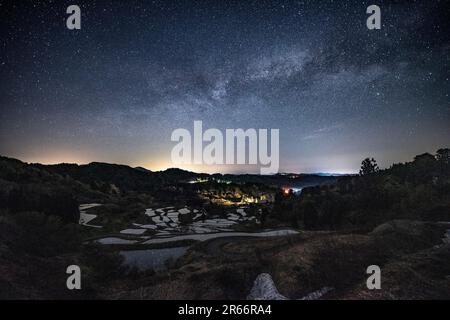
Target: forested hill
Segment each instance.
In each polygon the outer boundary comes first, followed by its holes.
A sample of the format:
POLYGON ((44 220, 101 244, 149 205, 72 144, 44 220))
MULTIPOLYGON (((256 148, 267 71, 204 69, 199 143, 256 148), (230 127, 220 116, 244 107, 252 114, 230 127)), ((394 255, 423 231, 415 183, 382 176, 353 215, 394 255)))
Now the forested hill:
POLYGON ((279 187, 284 186, 297 186, 301 187, 333 182, 337 180, 337 177, 311 174, 293 174, 266 176, 247 174, 243 175, 219 174, 212 175, 192 172, 175 168, 154 172, 140 167, 134 168, 124 165, 93 162, 85 165, 69 164, 64 163, 55 165, 28 164, 12 158, 0 157, 0 179, 17 184, 41 184, 47 187, 55 187, 68 189, 78 198, 99 198, 123 192, 139 192, 152 193, 165 186, 199 180, 220 181, 226 181, 239 184, 250 183, 262 184, 279 187))
POLYGON ((213 184, 226 182, 237 184, 258 184, 277 187, 286 186, 311 186, 335 181, 337 177, 327 177, 306 174, 300 175, 278 175, 270 176, 248 175, 224 175, 218 174, 212 175, 196 173, 174 168, 163 171, 155 172, 141 168, 134 168, 123 165, 94 162, 86 165, 68 164, 46 165, 25 163, 19 160, 0 156, 0 208, 7 209, 13 212, 30 211, 37 211, 62 216, 63 220, 74 222, 78 221, 78 211, 77 207, 79 203, 102 202, 113 202, 121 196, 145 195, 157 197, 164 194, 163 190, 174 192, 172 187, 194 181, 208 181, 213 184))
POLYGON ((363 163, 360 176, 340 178, 336 184, 308 188, 303 190, 301 196, 290 195, 279 197, 272 215, 281 215, 287 221, 297 224, 302 224, 305 229, 331 229, 335 230, 360 228, 369 230, 378 224, 394 219, 407 219, 441 221, 450 221, 450 149, 439 149, 435 155, 426 153, 416 156, 412 162, 396 164, 385 170, 378 170, 375 162, 367 158, 363 163))

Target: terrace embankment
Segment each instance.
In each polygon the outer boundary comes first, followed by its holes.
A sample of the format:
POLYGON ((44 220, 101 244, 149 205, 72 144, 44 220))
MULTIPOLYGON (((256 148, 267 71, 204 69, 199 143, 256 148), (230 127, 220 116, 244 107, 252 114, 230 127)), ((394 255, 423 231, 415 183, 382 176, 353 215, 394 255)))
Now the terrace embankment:
POLYGON ((139 284, 132 284, 125 290, 109 291, 108 298, 165 299, 245 299, 257 275, 263 272, 268 273, 272 276, 280 293, 291 299, 297 299, 325 286, 335 288, 321 298, 326 299, 344 298, 385 299, 421 299, 425 298, 444 299, 450 298, 450 245, 441 241, 448 227, 442 224, 403 220, 395 220, 381 225, 371 232, 363 234, 336 232, 306 232, 295 235, 273 238, 245 238, 237 237, 214 239, 193 245, 177 263, 175 267, 163 273, 158 274, 139 284), (382 290, 370 290, 366 289, 367 267, 374 264, 379 265, 382 271, 382 290))

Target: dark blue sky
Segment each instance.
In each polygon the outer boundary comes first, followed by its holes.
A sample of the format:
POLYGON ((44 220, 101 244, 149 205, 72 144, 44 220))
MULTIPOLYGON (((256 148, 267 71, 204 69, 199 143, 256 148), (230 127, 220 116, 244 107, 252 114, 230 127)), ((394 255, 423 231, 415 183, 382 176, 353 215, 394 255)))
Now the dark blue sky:
MULTIPOLYGON (((355 172, 364 156, 374 156, 382 167, 409 160, 415 155, 449 145, 450 127, 450 47, 449 16, 445 1, 342 1, 122 1, 1 1, 2 29, 0 64, 0 154, 27 161, 49 163, 102 161, 144 166, 152 170, 170 167, 171 131, 180 127, 192 130, 194 120, 202 120, 204 128, 280 128, 280 171, 301 172, 355 172), (82 30, 71 31, 65 27, 66 9, 71 3, 81 6, 82 30), (382 14, 382 30, 368 30, 366 9, 369 4, 379 4, 382 14)), ((187 167, 196 171, 245 172, 254 168, 233 166, 187 167)))

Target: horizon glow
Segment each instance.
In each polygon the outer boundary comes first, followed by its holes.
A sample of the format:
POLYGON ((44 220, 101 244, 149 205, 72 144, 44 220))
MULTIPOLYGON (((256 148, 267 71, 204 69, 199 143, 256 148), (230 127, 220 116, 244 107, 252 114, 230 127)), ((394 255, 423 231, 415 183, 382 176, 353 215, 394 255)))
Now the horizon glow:
MULTIPOLYGON (((84 0, 77 3, 81 7, 82 22, 80 30, 68 30, 65 25, 66 4, 42 2, 30 9, 26 3, 8 3, 2 7, 11 22, 5 27, 0 64, 0 154, 29 162, 49 163, 72 162, 77 163, 104 162, 146 167, 153 171, 173 167, 169 156, 172 148, 171 132, 178 128, 191 128, 194 120, 201 120, 206 128, 280 128, 280 155, 279 172, 307 173, 320 172, 357 172, 363 158, 374 157, 381 168, 412 160, 415 155, 447 147, 450 134, 450 59, 450 34, 444 3, 428 1, 391 3, 380 0, 382 22, 380 30, 367 30, 367 4, 356 0, 340 3, 325 1, 244 3, 232 1, 213 3, 181 1, 176 4, 134 0, 124 3, 105 1, 98 3, 84 0)), ((239 165, 176 166, 196 172, 257 173, 259 168, 239 165)))

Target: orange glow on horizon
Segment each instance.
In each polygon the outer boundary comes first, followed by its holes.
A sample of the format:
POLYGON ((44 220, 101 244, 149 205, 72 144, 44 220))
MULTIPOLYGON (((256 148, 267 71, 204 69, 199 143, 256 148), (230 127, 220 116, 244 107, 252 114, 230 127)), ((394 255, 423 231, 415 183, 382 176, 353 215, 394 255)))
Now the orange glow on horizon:
MULTIPOLYGON (((113 164, 126 165, 133 167, 142 167, 152 171, 164 171, 171 168, 176 168, 197 173, 213 174, 217 173, 224 174, 260 174, 260 167, 256 165, 199 165, 193 164, 177 165, 173 164, 170 160, 164 157, 160 157, 156 159, 150 159, 139 154, 135 155, 137 159, 130 159, 129 155, 125 155, 119 159, 109 154, 95 154, 90 150, 57 150, 42 149, 34 150, 27 155, 21 154, 16 154, 4 155, 30 163, 38 163, 46 165, 51 165, 64 163, 68 163, 82 165, 88 164, 92 162, 100 162, 113 164)), ((329 172, 347 174, 353 170, 340 169, 342 170, 329 170, 329 172)), ((283 193, 289 194, 289 189, 285 190, 283 187, 283 193)), ((307 172, 299 171, 303 173, 309 173, 307 172)))

